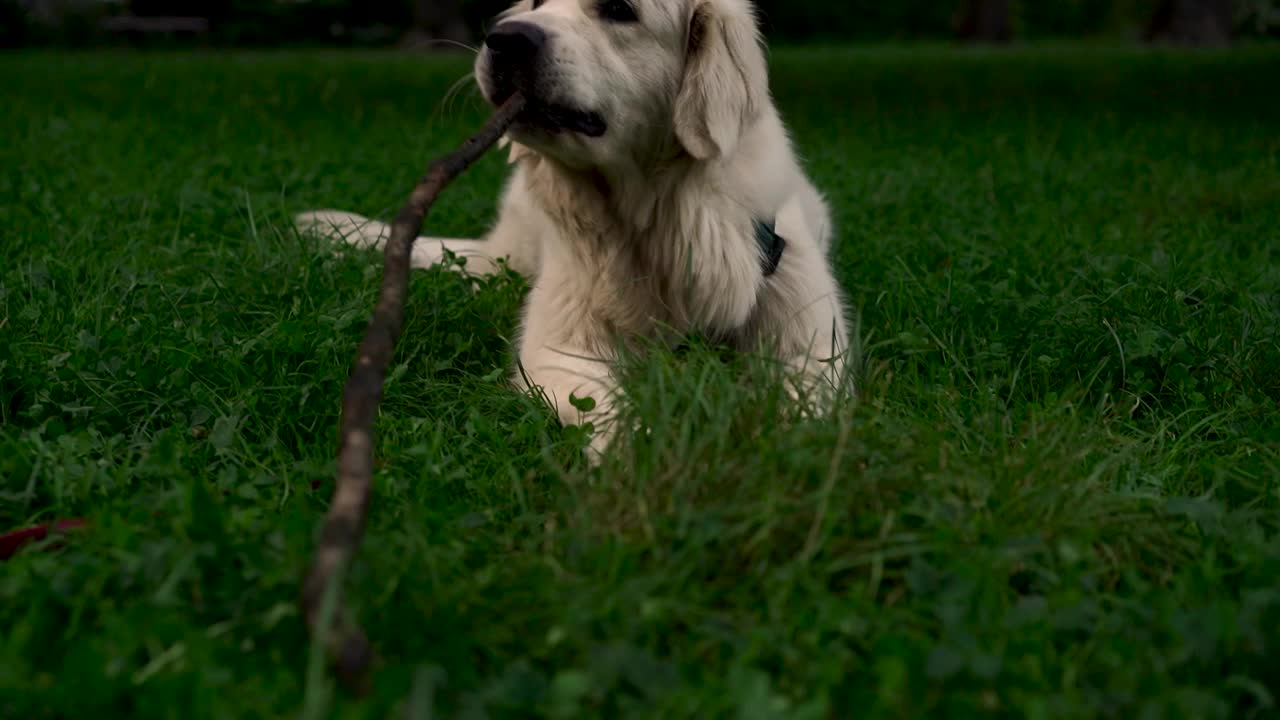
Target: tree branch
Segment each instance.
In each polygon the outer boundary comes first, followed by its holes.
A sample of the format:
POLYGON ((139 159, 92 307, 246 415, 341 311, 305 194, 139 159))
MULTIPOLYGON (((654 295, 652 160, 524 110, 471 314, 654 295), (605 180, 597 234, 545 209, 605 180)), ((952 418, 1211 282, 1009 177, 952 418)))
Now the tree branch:
POLYGON ((342 581, 362 539, 371 492, 374 426, 386 374, 402 327, 410 267, 410 252, 428 211, 444 187, 476 161, 505 133, 525 104, 518 92, 497 109, 482 128, 457 150, 431 163, 393 223, 384 254, 384 268, 380 295, 345 388, 340 424, 338 466, 336 485, 309 574, 302 588, 301 607, 313 637, 325 630, 326 649, 341 679, 358 689, 362 688, 373 653, 360 627, 342 602, 342 581), (322 605, 331 585, 333 594, 331 623, 323 629, 322 605))

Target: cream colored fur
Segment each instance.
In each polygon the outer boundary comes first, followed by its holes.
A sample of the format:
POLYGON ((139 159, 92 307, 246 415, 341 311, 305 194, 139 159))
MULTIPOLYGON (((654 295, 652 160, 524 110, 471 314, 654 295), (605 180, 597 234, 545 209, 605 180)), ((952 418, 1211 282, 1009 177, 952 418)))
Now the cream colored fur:
MULTIPOLYGON (((775 353, 822 399, 843 379, 848 336, 843 304, 827 258, 832 232, 828 207, 801 168, 769 91, 765 57, 748 0, 636 0, 637 27, 612 25, 595 16, 595 0, 547 0, 535 10, 524 0, 501 17, 542 24, 549 31, 557 84, 548 92, 600 113, 610 124, 604 137, 590 138, 517 126, 511 133, 512 174, 502 194, 497 222, 481 240, 421 237, 414 246, 413 266, 429 267, 442 261, 445 249, 467 258, 467 272, 492 273, 499 257, 532 281, 520 328, 518 384, 540 386, 565 423, 592 422, 596 428, 592 448, 602 452, 616 431, 609 421, 615 398, 612 362, 619 347, 638 339, 666 341, 694 331, 721 338, 744 350, 775 353), (776 273, 765 278, 753 229, 755 218, 772 219, 787 244, 776 273), (595 399, 595 409, 582 414, 570 403, 570 395, 595 399)), ((301 229, 339 236, 360 246, 382 248, 389 226, 351 213, 323 210, 298 216, 301 229)), ((491 99, 487 51, 479 53, 475 73, 483 93, 491 99)))

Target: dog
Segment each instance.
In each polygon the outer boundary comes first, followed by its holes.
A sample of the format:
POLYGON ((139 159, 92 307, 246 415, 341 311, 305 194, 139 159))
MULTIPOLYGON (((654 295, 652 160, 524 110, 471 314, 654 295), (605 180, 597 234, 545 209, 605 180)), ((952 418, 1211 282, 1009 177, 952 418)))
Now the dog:
MULTIPOLYGON (((485 100, 496 107, 517 91, 526 97, 526 108, 503 139, 513 170, 500 197, 498 217, 483 239, 418 238, 413 249, 412 266, 424 268, 444 262, 447 252, 464 259, 466 272, 495 273, 505 264, 531 281, 520 324, 516 385, 527 390, 540 388, 565 424, 590 423, 594 429, 588 454, 598 461, 616 434, 617 359, 627 347, 696 333, 745 351, 764 351, 790 369, 792 397, 830 398, 846 385, 848 333, 845 304, 828 259, 833 229, 828 204, 803 170, 770 91, 764 42, 750 0, 521 0, 498 16, 474 62, 474 77, 485 100)), ((338 237, 362 247, 383 248, 390 226, 352 213, 321 209, 299 215, 295 223, 303 231, 338 237)))

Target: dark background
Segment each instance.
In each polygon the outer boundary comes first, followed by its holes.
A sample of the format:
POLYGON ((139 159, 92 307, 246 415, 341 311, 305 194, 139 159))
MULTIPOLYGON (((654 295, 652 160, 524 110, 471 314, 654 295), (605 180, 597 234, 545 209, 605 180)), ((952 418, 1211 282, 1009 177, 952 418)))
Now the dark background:
MULTIPOLYGON (((491 17, 509 4, 508 0, 145 0, 0 0, 0 44, 6 47, 40 46, 81 47, 106 45, 227 47, 394 46, 439 50, 459 49, 451 43, 474 44, 491 17)), ((757 0, 762 27, 771 42, 887 42, 943 40, 1001 42, 1060 38, 1162 42, 1186 45, 1217 46, 1264 37, 1280 37, 1280 0, 757 0)))

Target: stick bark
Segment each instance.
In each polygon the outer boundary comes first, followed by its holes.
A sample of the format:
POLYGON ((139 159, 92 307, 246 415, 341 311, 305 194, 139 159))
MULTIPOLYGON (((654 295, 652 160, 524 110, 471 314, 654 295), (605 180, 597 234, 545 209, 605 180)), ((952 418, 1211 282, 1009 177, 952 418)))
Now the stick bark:
POLYGON ((410 267, 410 253, 427 213, 441 191, 499 140, 524 107, 524 98, 516 93, 497 109, 484 126, 458 149, 432 163, 393 222, 384 253, 384 268, 380 294, 345 388, 340 423, 337 481, 310 570, 302 588, 301 605, 311 635, 325 637, 326 650, 340 678, 352 688, 363 691, 373 654, 363 630, 342 601, 342 583, 363 536, 372 487, 374 427, 386 375, 403 322, 410 267), (322 611, 327 592, 332 592, 332 614, 326 627, 322 611))

